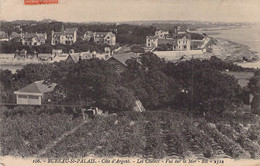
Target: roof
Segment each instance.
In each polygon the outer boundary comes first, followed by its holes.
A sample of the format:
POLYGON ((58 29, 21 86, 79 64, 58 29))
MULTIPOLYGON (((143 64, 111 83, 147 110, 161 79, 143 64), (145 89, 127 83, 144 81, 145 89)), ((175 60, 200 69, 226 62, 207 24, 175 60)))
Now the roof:
POLYGON ((83 34, 89 35, 93 35, 94 32, 90 31, 87 31, 83 34))
POLYGON ((63 28, 63 26, 61 32, 54 32, 54 35, 58 36, 65 35, 74 35, 74 32, 78 30, 77 28, 66 28, 65 32, 63 28))
POLYGON ((21 34, 19 34, 16 32, 12 32, 10 36, 12 38, 17 38, 21 37, 21 34))
POLYGON ((196 33, 188 33, 191 34, 191 39, 194 40, 203 40, 204 38, 204 36, 200 34, 196 33))
POLYGON ((182 34, 178 34, 177 37, 178 39, 182 39, 185 35, 187 38, 191 38, 191 35, 188 33, 184 33, 182 34))
POLYGON ((158 39, 158 36, 147 36, 147 38, 152 39, 158 39))
POLYGON ((138 58, 138 55, 133 52, 127 52, 129 53, 117 54, 111 55, 113 56, 108 59, 108 60, 112 58, 116 59, 118 61, 124 65, 127 66, 126 62, 129 58, 130 59, 138 58))
POLYGON ((192 39, 191 43, 193 46, 196 45, 200 47, 203 43, 202 41, 193 41, 192 39))
POLYGON ((67 59, 69 55, 67 54, 60 54, 56 56, 55 56, 52 61, 53 62, 58 62, 67 60, 67 59))
POLYGON ((0 31, 0 37, 7 37, 8 36, 6 32, 2 31, 0 31))
POLYGON ((74 35, 74 32, 66 31, 62 32, 54 32, 54 35, 58 36, 65 35, 74 35))
POLYGON ((42 81, 37 81, 33 83, 28 85, 21 89, 17 91, 14 92, 30 93, 47 93, 53 91, 55 87, 58 84, 54 83, 53 83, 49 85, 44 83, 44 80, 40 80, 42 81))
POLYGON ((111 32, 95 32, 92 34, 96 35, 107 36, 105 35, 110 34, 115 35, 111 32))
POLYGON ((36 40, 45 40, 46 34, 38 33, 26 33, 23 35, 23 39, 31 39, 35 37, 38 39, 36 40))
POLYGON ((46 34, 38 33, 36 33, 36 36, 41 40, 45 40, 46 34))
POLYGON ((78 28, 66 28, 66 31, 68 32, 72 32, 75 33, 73 32, 78 31, 78 28))
POLYGON ((35 33, 25 33, 23 36, 24 39, 30 39, 34 37, 37 37, 35 33))
POLYGON ((96 32, 93 34, 98 35, 107 35, 109 33, 107 32, 96 32))
POLYGON ((92 53, 88 52, 83 52, 79 53, 74 53, 69 55, 67 59, 70 57, 71 57, 74 62, 77 63, 79 60, 81 56, 82 61, 83 60, 85 59, 89 59, 93 58, 93 57, 92 53))

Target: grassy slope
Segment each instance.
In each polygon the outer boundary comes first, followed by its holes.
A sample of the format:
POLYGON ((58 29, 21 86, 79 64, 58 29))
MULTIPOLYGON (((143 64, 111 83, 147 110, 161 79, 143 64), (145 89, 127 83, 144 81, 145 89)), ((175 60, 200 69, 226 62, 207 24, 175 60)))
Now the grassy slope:
POLYGON ((259 136, 260 130, 259 118, 251 117, 246 119, 242 117, 244 115, 237 115, 237 121, 233 116, 226 116, 225 119, 220 119, 212 123, 207 122, 202 119, 195 119, 191 120, 185 116, 168 112, 158 111, 160 112, 130 113, 120 116, 98 117, 86 124, 73 134, 69 136, 46 153, 46 157, 79 157, 92 155, 99 156, 113 156, 128 157, 128 156, 161 158, 170 156, 174 158, 190 157, 201 158, 250 158, 259 159, 260 155, 260 140, 259 136))

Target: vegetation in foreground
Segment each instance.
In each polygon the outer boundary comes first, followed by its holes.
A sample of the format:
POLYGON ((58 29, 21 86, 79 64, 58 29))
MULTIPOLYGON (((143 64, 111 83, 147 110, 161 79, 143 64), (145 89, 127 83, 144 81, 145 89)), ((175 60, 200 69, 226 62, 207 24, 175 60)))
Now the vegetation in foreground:
POLYGON ((150 111, 152 112, 137 113, 129 112, 117 115, 118 116, 100 117, 96 118, 82 127, 75 133, 71 135, 55 146, 53 149, 46 153, 45 157, 78 157, 92 155, 101 157, 108 156, 132 157, 159 158, 167 157, 180 158, 237 158, 247 158, 260 159, 260 136, 259 138, 260 128, 259 120, 254 117, 245 117, 241 114, 226 114, 224 119, 220 117, 215 122, 200 118, 195 118, 192 120, 187 116, 169 111, 150 111))
POLYGON ((78 117, 70 113, 71 114, 66 113, 66 110, 56 109, 45 107, 42 108, 38 107, 22 106, 16 107, 12 109, 1 106, 0 129, 0 136, 1 156, 9 155, 12 156, 20 156, 25 157, 32 156, 38 153, 38 151, 46 147, 49 142, 54 140, 61 136, 64 133, 72 129, 76 126, 82 122, 82 117, 78 117))
MULTIPOLYGON (((161 158, 165 157, 180 158, 229 158, 240 159, 245 158, 260 159, 260 122, 258 116, 239 113, 230 113, 226 112, 219 116, 212 117, 208 116, 204 118, 198 117, 191 118, 185 115, 172 110, 167 111, 149 111, 141 113, 133 112, 123 112, 105 117, 96 117, 85 124, 74 133, 68 136, 49 150, 42 156, 37 157, 85 157, 92 155, 99 157, 110 156, 124 157, 161 158)), ((2 115, 1 127, 1 155, 5 155, 29 157, 35 155, 49 143, 81 122, 81 117, 74 117, 68 113, 55 109, 37 108, 31 108, 29 112, 19 108, 11 109, 6 109, 2 115)))

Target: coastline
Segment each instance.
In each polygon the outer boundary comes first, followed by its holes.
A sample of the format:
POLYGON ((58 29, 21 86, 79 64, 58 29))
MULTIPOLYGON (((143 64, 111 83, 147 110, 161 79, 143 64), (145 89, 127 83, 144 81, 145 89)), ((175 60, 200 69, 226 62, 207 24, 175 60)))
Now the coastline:
POLYGON ((257 54, 259 52, 254 51, 248 46, 247 45, 231 41, 226 39, 220 38, 215 38, 211 39, 216 41, 216 42, 210 46, 211 51, 204 54, 208 54, 208 56, 215 56, 223 60, 224 61, 236 63, 245 63, 258 62, 260 58, 259 57, 257 54))

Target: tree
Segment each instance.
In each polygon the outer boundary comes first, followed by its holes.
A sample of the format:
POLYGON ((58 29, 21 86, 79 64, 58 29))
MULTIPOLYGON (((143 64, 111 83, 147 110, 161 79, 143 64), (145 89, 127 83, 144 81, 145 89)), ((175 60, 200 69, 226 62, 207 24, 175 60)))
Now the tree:
POLYGON ((202 69, 204 70, 199 70, 195 72, 194 71, 192 86, 192 92, 189 94, 192 95, 192 102, 195 109, 199 112, 206 112, 210 111, 213 113, 220 113, 227 109, 228 108, 233 105, 238 105, 242 103, 241 99, 239 97, 241 93, 241 89, 234 77, 230 76, 226 74, 222 74, 221 72, 214 70, 206 69, 202 69))
POLYGON ((52 68, 52 64, 29 64, 25 66, 20 70, 16 70, 18 71, 13 75, 14 79, 13 81, 14 81, 15 90, 17 90, 24 87, 25 86, 32 83, 36 81, 48 79, 52 72, 53 72, 52 68))
POLYGON ((128 68, 122 75, 122 81, 124 86, 134 91, 135 96, 143 103, 145 107, 152 109, 156 109, 162 107, 166 107, 173 100, 176 93, 179 89, 178 85, 174 79, 166 76, 161 70, 164 65, 164 61, 159 58, 154 54, 149 53, 141 55, 140 60, 133 59, 127 61, 128 68))
POLYGON ((115 71, 114 66, 110 65, 105 61, 94 58, 89 60, 82 60, 77 63, 68 63, 64 62, 60 64, 56 64, 55 70, 56 72, 51 75, 50 79, 52 82, 56 82, 63 91, 65 97, 67 101, 69 101, 80 104, 84 102, 93 101, 98 101, 103 92, 105 87, 110 84, 118 84, 118 76, 115 71))
POLYGON ((251 104, 252 112, 256 114, 260 115, 260 94, 259 93, 255 95, 254 96, 253 100, 251 104))
POLYGON ((113 112, 128 111, 132 111, 135 103, 135 98, 132 92, 128 89, 121 86, 117 87, 114 85, 109 85, 104 88, 104 92, 101 95, 99 101, 98 99, 96 105, 100 108, 106 110, 112 111, 113 112))
POLYGON ((0 87, 1 94, 0 92, 1 98, 1 102, 8 103, 13 103, 15 101, 15 97, 13 93, 15 86, 14 88, 13 75, 10 70, 0 70, 0 83, 1 89, 0 87))
POLYGON ((253 94, 253 100, 251 104, 252 111, 257 114, 260 114, 260 73, 258 69, 255 73, 254 77, 252 77, 249 81, 248 86, 251 94, 253 94))

